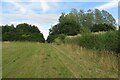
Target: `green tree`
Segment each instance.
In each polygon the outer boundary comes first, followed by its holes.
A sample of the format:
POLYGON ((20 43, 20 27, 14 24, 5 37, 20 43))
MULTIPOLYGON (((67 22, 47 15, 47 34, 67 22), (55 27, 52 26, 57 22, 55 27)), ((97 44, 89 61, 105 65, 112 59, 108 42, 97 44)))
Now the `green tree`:
POLYGON ((91 29, 92 33, 93 32, 106 31, 115 31, 116 29, 116 27, 110 24, 104 24, 106 23, 102 24, 97 24, 93 25, 93 27, 91 29))
POLYGON ((99 9, 95 9, 95 10, 90 9, 86 11, 82 10, 82 9, 78 12, 77 10, 73 8, 74 9, 71 9, 70 13, 66 14, 64 13, 63 12, 59 18, 59 23, 55 25, 50 29, 49 30, 49 34, 48 39, 53 38, 49 41, 53 40, 51 41, 55 41, 52 39, 57 38, 52 36, 54 36, 62 34, 67 35, 76 35, 80 33, 80 32, 82 33, 87 31, 88 32, 93 31, 91 32, 104 31, 115 30, 116 22, 112 15, 106 11, 104 10, 100 11, 99 9), (53 37, 50 37, 51 36, 53 37))
POLYGON ((95 19, 94 20, 95 24, 102 24, 103 22, 103 17, 101 11, 97 9, 96 8, 94 12, 95 14, 95 19))
POLYGON ((2 32, 3 36, 1 37, 3 37, 3 41, 34 41, 45 42, 44 36, 43 35, 39 30, 37 27, 38 26, 33 25, 33 26, 26 23, 21 23, 23 24, 18 24, 15 29, 14 25, 9 25, 11 26, 8 25, 2 26, 2 32))
POLYGON ((116 26, 116 21, 111 14, 104 10, 102 10, 103 19, 103 23, 109 24, 113 24, 111 25, 116 26))

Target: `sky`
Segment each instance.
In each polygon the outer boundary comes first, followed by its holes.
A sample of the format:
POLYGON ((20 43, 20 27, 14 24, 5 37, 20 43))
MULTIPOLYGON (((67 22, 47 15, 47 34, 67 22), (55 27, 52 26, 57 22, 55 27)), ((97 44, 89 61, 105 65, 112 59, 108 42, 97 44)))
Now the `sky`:
POLYGON ((102 0, 98 2, 97 0, 66 0, 67 1, 59 0, 1 0, 0 3, 0 25, 11 24, 18 25, 16 24, 23 23, 28 23, 34 25, 36 25, 43 34, 45 38, 46 39, 49 34, 49 29, 54 25, 58 23, 58 19, 62 12, 69 13, 72 8, 76 8, 79 12, 80 9, 86 10, 91 9, 96 9, 96 8, 100 10, 105 10, 112 14, 116 20, 118 24, 118 0, 102 0))

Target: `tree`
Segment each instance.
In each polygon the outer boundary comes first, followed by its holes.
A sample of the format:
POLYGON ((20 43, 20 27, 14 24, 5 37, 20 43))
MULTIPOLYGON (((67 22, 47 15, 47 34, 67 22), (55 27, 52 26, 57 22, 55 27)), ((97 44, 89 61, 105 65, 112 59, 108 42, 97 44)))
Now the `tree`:
POLYGON ((94 20, 95 24, 102 24, 103 22, 103 17, 101 11, 97 9, 96 8, 94 12, 95 14, 95 19, 94 20))
POLYGON ((10 26, 8 25, 2 26, 2 37, 3 41, 6 40, 4 41, 9 41, 7 40, 12 41, 15 39, 15 29, 13 24, 11 25, 10 26), (12 37, 11 38, 11 36, 12 36, 12 37))
POLYGON ((59 19, 59 23, 53 26, 50 30, 50 34, 54 34, 52 35, 57 34, 61 34, 70 35, 74 35, 78 34, 80 29, 79 26, 78 20, 75 20, 78 18, 72 13, 70 13, 66 15, 62 13, 59 19))
POLYGON ((81 28, 86 25, 85 22, 86 22, 85 11, 81 9, 78 13, 78 18, 79 24, 81 28))
POLYGON ((86 25, 85 26, 90 29, 94 24, 94 13, 93 15, 94 11, 90 9, 88 11, 87 9, 86 18, 86 23, 85 21, 86 25))
POLYGON ((97 24, 93 25, 93 27, 91 29, 92 33, 93 32, 106 31, 115 31, 116 29, 113 25, 109 24, 104 24, 106 23, 102 24, 97 24))
POLYGON ((97 9, 94 10, 90 9, 86 11, 82 10, 79 11, 79 13, 76 9, 72 9, 69 14, 62 13, 60 17, 59 18, 59 23, 55 25, 50 29, 49 30, 49 35, 48 39, 52 38, 53 41, 53 38, 56 38, 52 36, 54 36, 58 35, 57 36, 61 34, 68 35, 76 35, 81 33, 79 32, 88 32, 93 31, 91 32, 104 31, 114 30, 116 29, 115 26, 116 22, 112 15, 106 11, 104 10, 101 11, 97 9), (53 37, 50 37, 51 36, 53 37))
POLYGON ((21 23, 23 24, 18 24, 15 29, 14 25, 9 25, 11 26, 8 25, 2 26, 3 40, 4 41, 34 41, 45 42, 45 40, 42 33, 41 33, 37 27, 38 26, 33 25, 33 26, 26 23, 21 23))
POLYGON ((103 22, 107 24, 113 24, 111 25, 116 26, 116 21, 111 14, 104 10, 102 10, 103 22))

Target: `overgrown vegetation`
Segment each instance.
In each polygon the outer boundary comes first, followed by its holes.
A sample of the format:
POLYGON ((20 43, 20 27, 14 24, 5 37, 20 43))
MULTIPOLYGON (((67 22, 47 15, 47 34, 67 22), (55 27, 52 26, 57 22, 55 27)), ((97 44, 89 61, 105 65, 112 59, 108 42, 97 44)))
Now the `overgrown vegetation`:
POLYGON ((76 9, 72 9, 70 13, 66 14, 64 13, 63 12, 59 18, 59 23, 53 26, 49 31, 49 35, 47 39, 48 42, 55 42, 53 41, 57 38, 55 37, 59 37, 59 35, 63 34, 69 36, 73 36, 79 34, 81 34, 82 30, 83 32, 84 30, 85 29, 90 32, 106 31, 115 31, 116 29, 116 22, 112 15, 106 11, 104 10, 101 11, 97 9, 93 10, 90 9, 86 11, 82 10, 78 11, 76 9))
POLYGON ((110 32, 100 33, 96 33, 98 34, 92 33, 94 34, 90 33, 92 34, 86 34, 81 36, 69 38, 70 37, 66 37, 65 42, 65 43, 76 44, 86 48, 91 49, 102 51, 109 51, 118 52, 119 47, 118 46, 118 32, 116 31, 117 32, 113 31, 108 31, 110 32))
POLYGON ((32 25, 30 25, 26 23, 21 23, 23 24, 18 24, 15 28, 14 25, 8 25, 2 26, 2 40, 5 41, 34 41, 45 42, 45 40, 42 33, 41 33, 37 27, 38 26, 32 25))
POLYGON ((76 44, 83 47, 90 49, 92 49, 100 51, 112 51, 118 53, 119 51, 118 43, 119 39, 118 40, 119 36, 118 33, 119 33, 116 29, 116 22, 112 15, 106 11, 104 10, 101 11, 97 9, 93 10, 90 9, 86 11, 82 10, 78 11, 76 9, 72 9, 70 13, 66 14, 64 13, 63 12, 59 18, 59 23, 53 26, 50 30, 49 35, 47 39, 48 42, 54 42, 58 44, 65 43, 76 44), (61 34, 65 36, 67 37, 63 39, 61 39, 61 34), (76 36, 79 34, 81 36, 76 36), (72 36, 74 37, 69 37, 72 36))

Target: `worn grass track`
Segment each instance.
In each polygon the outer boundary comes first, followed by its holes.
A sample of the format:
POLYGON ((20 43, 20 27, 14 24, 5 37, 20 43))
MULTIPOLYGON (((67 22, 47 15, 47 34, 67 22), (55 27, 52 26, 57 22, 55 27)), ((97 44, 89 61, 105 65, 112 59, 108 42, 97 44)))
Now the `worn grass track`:
POLYGON ((3 68, 3 78, 82 78, 106 78, 111 77, 109 78, 114 78, 118 77, 117 70, 118 72, 117 65, 117 59, 116 57, 112 55, 111 57, 107 55, 108 58, 105 57, 97 58, 96 52, 84 49, 81 48, 77 46, 65 45, 60 45, 50 44, 44 43, 46 44, 34 42, 3 42, 3 50, 2 54, 3 62, 2 66, 3 68))

